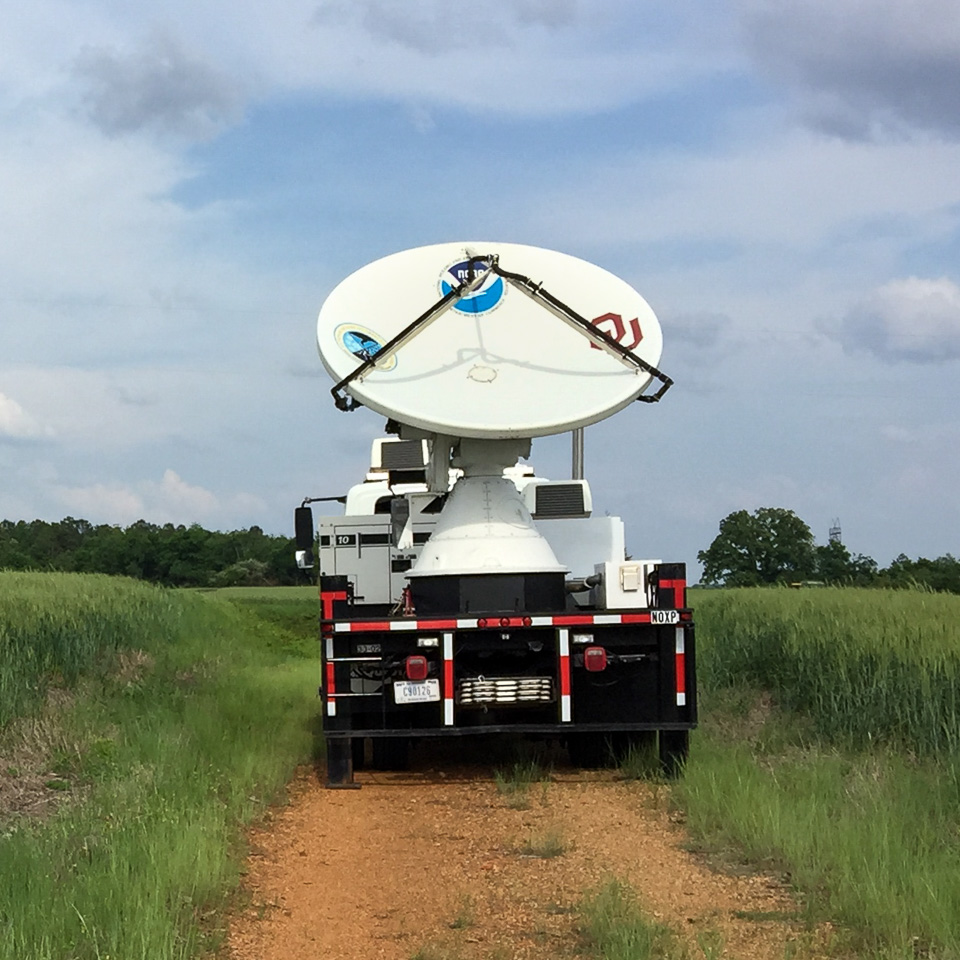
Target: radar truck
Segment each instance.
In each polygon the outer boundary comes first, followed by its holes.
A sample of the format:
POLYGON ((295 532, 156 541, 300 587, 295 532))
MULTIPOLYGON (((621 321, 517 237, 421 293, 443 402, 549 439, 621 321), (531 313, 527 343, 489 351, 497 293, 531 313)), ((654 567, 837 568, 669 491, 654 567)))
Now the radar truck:
POLYGON ((317 331, 321 360, 336 384, 332 391, 337 408, 347 412, 365 406, 387 417, 387 436, 374 441, 367 477, 341 498, 344 513, 313 518, 310 497, 296 511, 297 560, 302 569, 319 566, 321 696, 329 787, 355 787, 353 770, 368 757, 379 768, 403 768, 412 743, 425 739, 511 733, 562 741, 577 766, 596 766, 656 737, 661 767, 670 776, 684 763, 697 718, 694 631, 683 563, 627 558, 623 520, 594 514, 590 486, 582 476, 582 429, 637 401, 657 402, 673 382, 657 368, 663 339, 654 311, 630 285, 597 266, 561 253, 514 243, 442 243, 397 253, 359 269, 333 290, 320 312, 317 331), (570 431, 575 435, 574 478, 558 482, 540 478, 527 464, 532 438, 570 431))

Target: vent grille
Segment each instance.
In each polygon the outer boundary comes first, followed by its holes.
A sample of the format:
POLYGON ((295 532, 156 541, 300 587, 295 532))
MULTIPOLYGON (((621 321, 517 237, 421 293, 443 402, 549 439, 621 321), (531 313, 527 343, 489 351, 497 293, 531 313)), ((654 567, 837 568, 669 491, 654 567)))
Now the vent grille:
POLYGON ((382 444, 380 448, 381 464, 383 470, 422 470, 424 466, 423 443, 419 440, 409 440, 382 444))
POLYGON ((457 700, 461 706, 512 705, 547 703, 555 700, 553 679, 549 677, 528 677, 486 678, 480 677, 473 679, 465 679, 460 682, 457 700))
POLYGON ((562 517, 574 517, 586 515, 583 486, 578 483, 551 483, 537 485, 535 489, 535 509, 533 515, 535 519, 562 517))

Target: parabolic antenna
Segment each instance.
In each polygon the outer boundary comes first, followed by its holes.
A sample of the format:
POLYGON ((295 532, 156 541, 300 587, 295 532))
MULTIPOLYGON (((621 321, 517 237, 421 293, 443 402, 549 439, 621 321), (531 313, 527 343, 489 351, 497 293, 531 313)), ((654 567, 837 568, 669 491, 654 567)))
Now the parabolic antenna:
POLYGON ((444 436, 489 439, 528 438, 559 433, 601 421, 637 399, 657 399, 671 382, 656 369, 662 350, 661 328, 650 306, 629 284, 596 265, 565 254, 525 245, 481 241, 439 244, 402 251, 369 264, 343 280, 326 299, 318 318, 318 346, 323 364, 344 395, 396 421, 444 436), (656 396, 641 395, 655 377, 662 384, 656 396))

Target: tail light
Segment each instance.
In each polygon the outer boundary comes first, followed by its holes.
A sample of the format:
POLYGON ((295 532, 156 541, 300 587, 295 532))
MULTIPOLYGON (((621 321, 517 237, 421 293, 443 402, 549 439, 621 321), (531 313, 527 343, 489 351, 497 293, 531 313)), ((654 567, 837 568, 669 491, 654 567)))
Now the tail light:
POLYGON ((427 658, 422 655, 411 655, 406 658, 405 663, 405 673, 408 680, 415 681, 422 681, 427 679, 429 666, 427 658))
POLYGON ((584 649, 584 665, 586 669, 591 672, 600 672, 607 668, 607 651, 601 646, 589 646, 584 649))

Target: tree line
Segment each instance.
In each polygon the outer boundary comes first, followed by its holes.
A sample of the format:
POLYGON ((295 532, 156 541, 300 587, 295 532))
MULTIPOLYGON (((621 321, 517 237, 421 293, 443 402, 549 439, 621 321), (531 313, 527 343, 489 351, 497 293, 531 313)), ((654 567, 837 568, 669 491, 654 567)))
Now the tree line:
POLYGON ((128 526, 94 525, 85 520, 68 517, 58 522, 0 520, 0 569, 17 570, 86 572, 128 576, 170 586, 288 585, 304 582, 295 564, 293 539, 265 534, 258 526, 229 532, 209 531, 198 525, 155 525, 142 520, 128 526))
POLYGON ((933 590, 960 593, 960 560, 949 554, 933 559, 920 558, 913 560, 901 553, 887 568, 880 568, 873 558, 860 554, 853 555, 838 539, 818 546, 809 526, 791 510, 780 508, 761 508, 752 513, 742 510, 731 513, 720 522, 719 533, 707 549, 699 551, 697 559, 703 566, 702 583, 732 586, 753 586, 766 584, 815 582, 829 584, 884 587, 924 586, 933 590))

